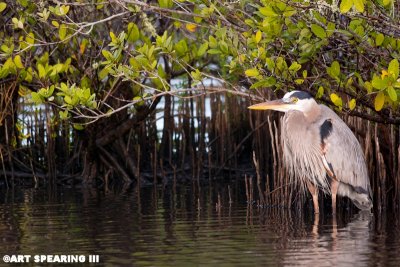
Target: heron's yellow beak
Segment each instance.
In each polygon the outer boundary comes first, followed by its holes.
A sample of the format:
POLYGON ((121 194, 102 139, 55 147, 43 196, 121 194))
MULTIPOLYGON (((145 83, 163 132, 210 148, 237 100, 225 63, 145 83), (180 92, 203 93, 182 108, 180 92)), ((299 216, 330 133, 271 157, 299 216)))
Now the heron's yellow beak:
POLYGON ((291 105, 281 99, 279 99, 277 100, 269 101, 253 105, 248 107, 248 109, 257 110, 273 110, 282 111, 284 112, 290 109, 291 107, 291 105))

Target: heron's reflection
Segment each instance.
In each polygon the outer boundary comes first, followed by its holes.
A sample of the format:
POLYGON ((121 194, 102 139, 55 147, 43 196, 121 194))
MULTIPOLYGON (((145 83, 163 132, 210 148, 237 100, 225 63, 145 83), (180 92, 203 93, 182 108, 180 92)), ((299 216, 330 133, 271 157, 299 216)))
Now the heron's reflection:
POLYGON ((344 266, 354 266, 354 262, 365 263, 369 261, 368 257, 372 253, 371 240, 370 236, 373 220, 373 215, 369 212, 360 212, 350 217, 345 217, 344 215, 328 216, 308 214, 299 220, 297 220, 298 216, 294 216, 284 212, 278 218, 276 213, 271 212, 266 216, 269 216, 269 227, 272 225, 281 225, 272 232, 281 236, 279 247, 283 250, 284 255, 282 257, 283 265, 291 266, 296 265, 319 266, 329 266, 333 265, 344 266), (271 224, 271 220, 275 220, 275 222, 271 224))

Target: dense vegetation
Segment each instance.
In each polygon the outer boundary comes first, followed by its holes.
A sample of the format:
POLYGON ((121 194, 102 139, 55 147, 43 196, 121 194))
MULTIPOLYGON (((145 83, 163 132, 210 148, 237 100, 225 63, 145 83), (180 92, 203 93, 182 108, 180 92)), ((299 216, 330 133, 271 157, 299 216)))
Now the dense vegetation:
MULTIPOLYGON (((225 92, 227 98, 256 99, 297 88, 311 92, 317 98, 336 107, 339 113, 357 116, 372 122, 400 125, 399 103, 400 99, 399 63, 400 41, 399 4, 391 0, 295 1, 254 1, 250 0, 238 1, 166 0, 150 1, 121 0, 117 1, 35 1, 19 0, 0 2, 0 88, 1 92, 0 115, 0 146, 3 178, 33 173, 36 179, 42 175, 54 181, 63 174, 81 176, 86 182, 101 176, 130 180, 138 177, 140 168, 151 169, 166 162, 175 170, 178 162, 202 162, 205 149, 204 141, 190 138, 197 129, 190 118, 182 117, 182 134, 175 138, 172 133, 174 121, 174 98, 184 99, 225 92), (149 137, 154 130, 155 110, 162 103, 164 128, 161 136, 149 137), (177 139, 186 138, 184 148, 174 154, 177 139), (31 118, 29 122, 21 118, 31 118), (192 155, 186 158, 182 154, 192 155)), ((398 126, 392 128, 392 140, 387 142, 391 155, 389 172, 396 175, 396 147, 398 143, 398 126)), ((233 149, 227 149, 228 155, 239 150, 238 144, 247 133, 240 133, 233 149)), ((196 109, 190 101, 183 104, 182 112, 190 110, 196 109)), ((219 156, 220 165, 232 159, 219 156)), ((241 128, 244 118, 240 117, 237 128, 241 128)), ((241 105, 242 115, 248 102, 241 105)))

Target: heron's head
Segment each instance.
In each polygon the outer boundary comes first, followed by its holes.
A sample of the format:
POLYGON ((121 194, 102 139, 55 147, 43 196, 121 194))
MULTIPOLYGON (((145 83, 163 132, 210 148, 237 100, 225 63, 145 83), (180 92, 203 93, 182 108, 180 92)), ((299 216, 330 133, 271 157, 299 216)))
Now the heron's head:
POLYGON ((296 110, 300 111, 304 113, 308 113, 316 103, 312 96, 308 93, 303 91, 292 91, 285 94, 283 98, 271 101, 269 101, 253 105, 247 108, 254 110, 274 110, 284 112, 291 110, 296 110))

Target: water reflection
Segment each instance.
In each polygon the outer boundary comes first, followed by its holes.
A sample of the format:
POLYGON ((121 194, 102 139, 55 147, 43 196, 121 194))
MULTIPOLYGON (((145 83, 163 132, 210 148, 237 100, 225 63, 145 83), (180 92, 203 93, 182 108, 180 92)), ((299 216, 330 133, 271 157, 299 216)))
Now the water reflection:
POLYGON ((152 266, 192 265, 253 266, 265 265, 282 266, 304 265, 309 266, 337 266, 396 265, 400 260, 399 218, 391 214, 350 214, 346 212, 336 217, 321 214, 317 218, 307 212, 274 208, 260 208, 246 205, 245 198, 242 187, 238 183, 231 191, 231 204, 229 200, 227 186, 222 185, 200 188, 193 186, 173 188, 124 188, 116 190, 101 191, 92 189, 67 189, 50 192, 43 190, 27 190, 2 193, 0 201, 0 250, 5 254, 100 254, 101 265, 152 266), (219 195, 221 207, 217 206, 219 195))

